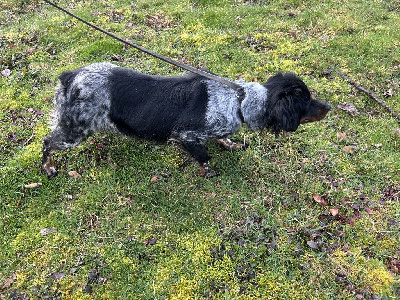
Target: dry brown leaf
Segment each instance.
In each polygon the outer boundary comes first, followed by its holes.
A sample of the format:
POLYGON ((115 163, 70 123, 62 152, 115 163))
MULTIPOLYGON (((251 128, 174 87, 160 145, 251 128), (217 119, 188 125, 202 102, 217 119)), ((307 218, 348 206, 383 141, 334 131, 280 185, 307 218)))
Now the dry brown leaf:
POLYGON ((60 280, 61 279, 66 276, 66 273, 57 272, 52 274, 51 273, 51 278, 56 281, 60 280))
POLYGON ((343 141, 347 139, 347 136, 345 132, 338 132, 337 134, 336 132, 337 139, 338 137, 339 142, 343 141))
POLYGON ((32 183, 25 185, 25 188, 34 188, 40 186, 42 186, 42 183, 38 182, 39 183, 32 183))
POLYGON ((342 148, 345 153, 352 154, 355 152, 355 147, 353 146, 345 146, 342 148))
POLYGON ((354 104, 345 102, 343 103, 338 105, 338 108, 349 113, 350 115, 355 116, 359 114, 359 113, 354 104))
POLYGON ((400 128, 393 128, 394 133, 396 137, 400 138, 400 128))
POLYGON ((321 195, 314 195, 313 198, 316 202, 322 204, 324 207, 326 204, 325 199, 320 196, 321 195))
POLYGON ((72 171, 68 172, 68 175, 76 179, 81 178, 82 176, 82 175, 75 171, 72 171))
POLYGON ((368 207, 366 207, 365 210, 368 214, 373 214, 373 211, 368 207))
POLYGON ((334 216, 338 215, 338 210, 339 209, 334 208, 330 209, 330 212, 332 216, 334 216))
POLYGON ((317 203, 321 203, 322 199, 320 195, 314 195, 313 198, 317 203))
POLYGON ((395 93, 393 89, 391 88, 389 89, 384 92, 384 96, 386 97, 390 97, 394 96, 395 93))
POLYGON ((153 183, 157 183, 160 179, 160 176, 154 176, 151 178, 151 182, 153 183))
POLYGON ((16 279, 17 278, 16 274, 14 274, 9 278, 7 279, 1 288, 1 292, 2 291, 10 287, 16 279))
POLYGON ((347 139, 347 137, 346 133, 342 132, 338 132, 337 135, 337 137, 339 141, 340 142, 347 139))

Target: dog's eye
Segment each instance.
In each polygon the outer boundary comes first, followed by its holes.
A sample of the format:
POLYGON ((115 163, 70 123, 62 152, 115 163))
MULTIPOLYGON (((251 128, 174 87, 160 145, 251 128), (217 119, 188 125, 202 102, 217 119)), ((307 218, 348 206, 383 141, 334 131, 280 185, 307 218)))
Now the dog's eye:
POLYGON ((303 124, 311 122, 311 119, 303 119, 301 122, 301 124, 303 124))

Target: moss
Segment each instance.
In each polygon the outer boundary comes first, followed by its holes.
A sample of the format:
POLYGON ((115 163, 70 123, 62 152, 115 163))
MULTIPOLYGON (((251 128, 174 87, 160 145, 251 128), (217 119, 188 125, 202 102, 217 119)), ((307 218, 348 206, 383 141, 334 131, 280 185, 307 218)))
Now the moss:
POLYGON ((234 278, 235 264, 233 260, 225 255, 222 260, 214 261, 211 255, 210 249, 217 246, 221 240, 211 232, 198 232, 180 240, 177 246, 181 251, 177 252, 173 255, 169 256, 157 266, 157 273, 155 281, 155 285, 157 290, 169 291, 168 294, 171 299, 188 299, 193 298, 210 283, 213 282, 218 285, 223 285, 220 287, 229 287, 229 295, 235 295, 239 290, 238 280, 234 278), (184 251, 184 256, 181 255, 182 251, 184 251))
POLYGON ((336 265, 339 270, 344 270, 350 281, 356 285, 356 288, 367 290, 372 294, 385 295, 389 295, 392 291, 392 286, 395 281, 392 275, 383 264, 382 262, 376 259, 368 259, 362 254, 362 250, 359 248, 350 252, 336 251, 332 257, 332 262, 336 265))
POLYGON ((193 47, 194 46, 198 48, 202 51, 205 51, 207 47, 211 46, 221 46, 225 45, 233 39, 229 35, 225 34, 214 34, 211 30, 206 28, 203 24, 199 23, 198 24, 188 27, 184 32, 179 35, 179 39, 183 41, 183 44, 189 46, 193 47))
POLYGON ((231 78, 264 81, 276 71, 292 71, 301 76, 316 97, 329 101, 333 108, 324 121, 302 126, 289 137, 243 130, 234 137, 240 140, 245 136, 251 147, 244 153, 225 153, 212 143, 208 143, 215 167, 222 175, 209 180, 197 177, 198 167, 178 148, 108 136, 98 136, 105 148, 100 149, 88 142, 79 147, 56 153, 55 158, 61 169, 80 171, 83 176, 77 180, 62 172, 50 181, 40 174, 41 138, 49 132, 45 123, 48 117, 29 119, 26 114, 10 114, 10 110, 24 111, 31 107, 47 114, 52 108, 52 102, 43 100, 52 96, 58 73, 98 61, 118 59, 117 64, 156 74, 182 74, 182 70, 167 65, 107 38, 45 4, 39 6, 31 1, 2 0, 0 6, 0 19, 5 22, 0 35, 0 70, 11 69, 10 76, 0 75, 0 106, 2 110, 0 129, 1 172, 0 177, 0 285, 17 273, 17 281, 0 293, 6 298, 15 290, 32 298, 48 297, 72 299, 166 299, 170 298, 251 299, 350 299, 362 293, 390 298, 396 298, 399 274, 390 274, 385 265, 396 272, 400 242, 398 238, 399 143, 393 129, 399 127, 394 118, 328 69, 333 64, 381 97, 396 110, 400 109, 398 86, 398 26, 400 14, 378 1, 348 1, 344 7, 333 2, 301 1, 197 1, 193 0, 149 1, 59 1, 61 5, 114 33, 160 53, 231 78), (107 281, 92 282, 92 295, 82 289, 94 267, 107 281), (352 102, 361 112, 354 117, 336 107, 343 102, 352 102), (169 24, 164 28, 148 27, 145 23, 152 16, 169 24), (45 227, 58 227, 57 233, 42 237, 38 232, 45 227), (323 206, 312 200, 315 194, 326 195, 327 205, 323 206), (354 145, 358 149, 353 155, 342 151, 344 145, 354 145), (41 186, 30 189, 23 187, 30 182, 42 182, 41 186), (149 179, 160 174, 169 174, 154 184, 149 179), (338 141, 337 132, 346 132, 348 140, 338 141), (62 279, 54 280, 50 275, 59 272, 66 273, 62 279), (310 239, 318 243, 319 249, 309 249, 310 239), (340 211, 335 218, 328 211, 334 207, 340 211), (110 15, 111 10, 116 11, 117 19, 110 15))
POLYGON ((288 299, 286 298, 295 299, 304 299, 314 292, 311 290, 309 286, 306 286, 297 280, 289 280, 284 276, 278 273, 267 271, 257 276, 258 289, 255 293, 258 299, 288 299))

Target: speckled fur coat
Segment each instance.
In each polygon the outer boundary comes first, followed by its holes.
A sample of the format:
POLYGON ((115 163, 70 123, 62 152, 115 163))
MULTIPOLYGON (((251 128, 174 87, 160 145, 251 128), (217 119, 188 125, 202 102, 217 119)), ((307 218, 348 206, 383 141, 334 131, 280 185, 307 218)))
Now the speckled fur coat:
POLYGON ((59 76, 59 83, 54 100, 55 109, 52 132, 43 142, 43 170, 50 177, 57 173, 50 157, 52 151, 64 149, 78 144, 96 132, 106 130, 118 131, 129 136, 161 141, 171 139, 179 140, 187 151, 204 167, 208 167, 209 155, 204 145, 207 140, 227 138, 239 130, 244 121, 253 131, 269 127, 276 131, 280 130, 293 131, 304 121, 314 121, 324 117, 329 108, 327 104, 310 98, 310 94, 304 83, 292 74, 279 74, 273 77, 264 85, 252 82, 236 81, 244 88, 245 96, 242 102, 238 100, 234 90, 222 84, 194 74, 172 77, 148 75, 126 68, 119 67, 110 63, 96 63, 71 71, 65 72, 59 76))

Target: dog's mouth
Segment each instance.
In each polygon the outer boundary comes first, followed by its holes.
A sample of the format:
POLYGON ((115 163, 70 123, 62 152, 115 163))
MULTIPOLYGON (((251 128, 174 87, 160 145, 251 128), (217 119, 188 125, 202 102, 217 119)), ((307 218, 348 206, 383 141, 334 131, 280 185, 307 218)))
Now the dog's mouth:
POLYGON ((319 121, 323 119, 324 119, 328 112, 330 111, 331 107, 328 103, 323 103, 323 106, 312 110, 312 114, 311 115, 307 115, 302 118, 301 117, 300 124, 304 124, 319 121))
POLYGON ((300 124, 304 124, 309 123, 314 121, 310 118, 303 118, 300 122, 300 124))

